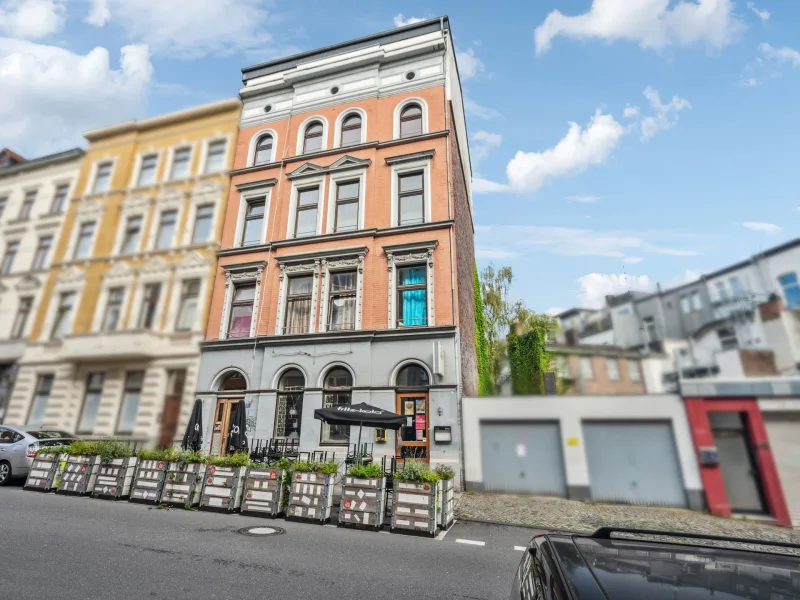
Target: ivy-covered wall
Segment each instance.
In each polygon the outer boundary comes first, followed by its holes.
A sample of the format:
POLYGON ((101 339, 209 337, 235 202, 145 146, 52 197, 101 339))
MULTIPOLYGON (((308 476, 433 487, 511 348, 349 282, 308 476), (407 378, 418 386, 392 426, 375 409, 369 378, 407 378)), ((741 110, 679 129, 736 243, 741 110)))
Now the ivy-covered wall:
POLYGON ((549 367, 551 356, 545 349, 547 338, 546 333, 540 327, 521 335, 509 334, 507 352, 510 368, 513 393, 517 395, 540 395, 544 393, 544 373, 549 367))
POLYGON ((475 329, 477 362, 478 372, 478 394, 484 396, 494 394, 494 383, 492 380, 488 354, 488 349, 485 330, 484 309, 479 276, 477 265, 475 265, 474 272, 475 284, 474 282, 475 290, 474 298, 475 306, 475 317, 476 325, 475 329))

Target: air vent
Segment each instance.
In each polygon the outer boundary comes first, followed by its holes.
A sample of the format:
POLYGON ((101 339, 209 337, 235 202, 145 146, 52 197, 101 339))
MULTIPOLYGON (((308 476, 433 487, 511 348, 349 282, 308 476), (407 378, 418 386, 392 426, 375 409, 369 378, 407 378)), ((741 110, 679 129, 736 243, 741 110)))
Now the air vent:
POLYGON ((269 105, 269 104, 264 107, 264 111, 265 113, 269 113, 272 109, 272 105, 269 105))

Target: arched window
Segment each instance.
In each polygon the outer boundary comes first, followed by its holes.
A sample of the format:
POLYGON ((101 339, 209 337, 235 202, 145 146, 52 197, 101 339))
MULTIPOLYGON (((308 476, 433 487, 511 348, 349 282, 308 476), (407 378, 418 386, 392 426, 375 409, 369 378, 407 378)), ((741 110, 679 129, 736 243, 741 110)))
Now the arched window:
POLYGON ((308 153, 321 150, 322 148, 323 125, 319 121, 314 121, 307 126, 305 130, 304 136, 303 153, 308 153))
POLYGON ((427 387, 429 384, 429 378, 426 370, 418 364, 410 364, 403 367, 399 372, 397 376, 396 385, 399 387, 427 387))
POLYGON ((270 134, 266 134, 259 139, 256 148, 254 161, 254 165, 266 164, 272 160, 273 152, 273 136, 270 134))
POLYGON ((419 135, 423 134, 422 117, 422 112, 421 107, 417 104, 410 104, 402 110, 400 117, 400 136, 401 138, 419 135))
POLYGON ((361 143, 362 127, 362 120, 361 116, 357 114, 353 114, 346 117, 342 123, 341 134, 341 146, 347 146, 361 143))
POLYGON ((238 391, 247 389, 247 385, 245 377, 237 371, 231 371, 223 377, 219 386, 219 391, 238 391))
POLYGON ((297 369, 288 369, 280 378, 278 387, 277 408, 275 423, 275 438, 299 439, 301 425, 303 394, 305 379, 302 373, 297 369))
MULTIPOLYGON (((323 408, 334 408, 340 406, 347 406, 351 405, 352 395, 351 389, 353 384, 352 374, 344 367, 334 367, 327 374, 324 381, 323 402, 323 408)), ((330 425, 323 422, 321 430, 321 444, 349 444, 350 434, 350 427, 341 425, 330 425)))

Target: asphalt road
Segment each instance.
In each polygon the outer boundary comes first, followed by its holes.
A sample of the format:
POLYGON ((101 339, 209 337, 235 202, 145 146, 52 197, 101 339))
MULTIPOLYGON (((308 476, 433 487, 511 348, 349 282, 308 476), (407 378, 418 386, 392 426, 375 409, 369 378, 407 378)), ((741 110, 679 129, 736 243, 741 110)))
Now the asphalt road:
POLYGON ((494 599, 507 598, 513 574, 532 531, 527 529, 458 522, 438 540, 248 517, 176 509, 162 510, 141 505, 27 492, 14 485, 0 490, 0 596, 14 600, 174 599, 192 600, 250 598, 375 600, 379 598, 494 599), (286 530, 282 535, 250 537, 237 533, 238 528, 275 525, 286 530))

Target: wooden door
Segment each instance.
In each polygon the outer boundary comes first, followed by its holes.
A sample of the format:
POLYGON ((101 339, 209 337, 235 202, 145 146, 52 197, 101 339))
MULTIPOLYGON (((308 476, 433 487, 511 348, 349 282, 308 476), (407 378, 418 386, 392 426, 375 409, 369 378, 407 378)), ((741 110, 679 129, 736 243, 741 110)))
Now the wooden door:
POLYGON ((419 393, 397 393, 397 413, 406 417, 406 425, 399 430, 396 437, 397 443, 396 451, 398 458, 405 458, 414 459, 425 462, 429 462, 429 447, 430 441, 428 411, 428 393, 423 392, 419 393))
POLYGON ((212 431, 211 455, 218 456, 224 456, 226 451, 230 426, 230 421, 233 405, 242 399, 229 399, 218 399, 216 409, 214 415, 214 421, 212 431))
POLYGON ((174 443, 179 419, 185 385, 186 373, 185 369, 169 370, 167 373, 167 385, 160 425, 159 444, 158 448, 165 448, 169 447, 174 443))

